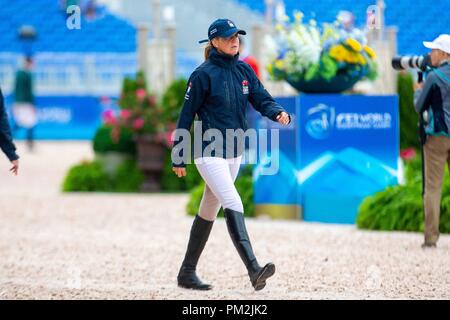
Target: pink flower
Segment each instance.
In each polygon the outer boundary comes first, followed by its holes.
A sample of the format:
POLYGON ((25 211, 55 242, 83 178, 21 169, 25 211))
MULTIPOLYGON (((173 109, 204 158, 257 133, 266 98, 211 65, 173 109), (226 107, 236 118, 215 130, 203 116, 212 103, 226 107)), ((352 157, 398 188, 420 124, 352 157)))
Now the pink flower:
POLYGON ((143 127, 145 123, 143 119, 141 118, 139 118, 133 121, 133 128, 137 130, 142 129, 142 127, 143 127))
POLYGON ((146 90, 141 88, 136 90, 136 94, 137 98, 141 101, 143 101, 146 96, 147 95, 146 90))
POLYGON ((405 160, 411 160, 415 158, 416 156, 416 150, 413 148, 409 148, 401 151, 400 154, 401 158, 405 160))
POLYGON ((170 147, 174 146, 173 145, 174 136, 175 130, 170 130, 166 132, 166 144, 170 147))
POLYGON ((127 120, 131 117, 132 114, 130 110, 126 109, 122 109, 120 112, 120 117, 126 121, 127 120))
POLYGON ((118 124, 118 121, 114 114, 115 113, 111 110, 108 110, 103 113, 103 120, 105 124, 110 125, 114 125, 118 124))

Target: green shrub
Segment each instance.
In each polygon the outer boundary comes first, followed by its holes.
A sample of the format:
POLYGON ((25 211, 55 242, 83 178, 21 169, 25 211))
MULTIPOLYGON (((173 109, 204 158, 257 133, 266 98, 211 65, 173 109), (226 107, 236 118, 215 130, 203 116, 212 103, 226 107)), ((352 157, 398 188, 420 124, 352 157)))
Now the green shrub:
POLYGON ((198 212, 205 185, 205 182, 201 182, 198 186, 191 190, 190 195, 190 197, 187 205, 186 208, 188 215, 190 215, 195 216, 198 212))
POLYGON ((123 162, 118 168, 116 174, 114 178, 114 191, 119 192, 139 192, 141 186, 144 181, 145 177, 143 173, 139 169, 135 160, 133 159, 128 159, 123 162))
POLYGON ((163 94, 161 103, 162 107, 162 120, 168 123, 176 123, 182 106, 184 102, 184 98, 187 85, 187 80, 182 78, 176 80, 172 82, 163 94))
POLYGON ((421 191, 417 186, 410 186, 401 186, 389 187, 384 191, 365 199, 360 208, 360 212, 357 218, 357 224, 360 229, 380 230, 394 230, 417 231, 423 231, 423 217, 421 191))
MULTIPOLYGON (((253 186, 252 172, 252 168, 249 164, 248 166, 244 167, 237 178, 235 184, 237 190, 240 196, 244 206, 244 215, 250 217, 254 216, 253 186)), ((203 180, 200 184, 191 191, 190 198, 186 208, 189 215, 197 215, 205 186, 205 182, 203 180)), ((218 217, 223 217, 223 208, 221 208, 218 214, 218 217)))
MULTIPOLYGON (((397 230, 422 232, 424 229, 424 222, 422 192, 422 184, 421 161, 419 156, 415 159, 407 163, 406 172, 406 185, 390 187, 385 190, 374 195, 366 198, 360 206, 357 221, 357 228, 375 230, 397 230)), ((450 233, 450 183, 448 171, 446 168, 442 192, 440 227, 441 233, 450 233)))
POLYGON ((419 183, 421 186, 422 182, 422 164, 421 155, 419 152, 416 157, 413 159, 406 162, 405 175, 406 180, 408 184, 414 184, 419 183))
POLYGON ((136 145, 133 137, 133 133, 129 130, 125 128, 120 130, 119 139, 116 144, 112 139, 111 132, 112 134, 112 128, 107 126, 101 126, 97 131, 94 137, 93 142, 93 150, 99 153, 112 152, 118 152, 132 155, 132 156, 136 155, 136 145))
POLYGON ((400 127, 400 145, 401 149, 412 147, 419 148, 420 146, 418 135, 418 115, 414 108, 414 101, 413 78, 411 74, 407 72, 400 72, 397 76, 397 92, 399 96, 399 105, 400 127))
POLYGON ((111 189, 112 182, 108 175, 104 171, 100 163, 95 161, 93 162, 84 162, 71 168, 68 173, 63 183, 63 191, 67 192, 71 191, 76 192, 107 191, 111 189))
POLYGON ((63 192, 139 192, 142 183, 145 178, 138 168, 134 159, 127 159, 118 168, 116 173, 112 177, 107 174, 103 168, 100 162, 96 161, 90 162, 84 162, 71 168, 63 183, 63 192))

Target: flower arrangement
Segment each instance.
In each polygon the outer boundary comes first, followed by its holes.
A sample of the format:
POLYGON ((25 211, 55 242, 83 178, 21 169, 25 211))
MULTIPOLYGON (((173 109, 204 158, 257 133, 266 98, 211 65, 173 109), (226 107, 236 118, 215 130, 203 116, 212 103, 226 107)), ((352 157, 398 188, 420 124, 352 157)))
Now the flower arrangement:
POLYGON ((276 25, 275 36, 266 36, 266 47, 268 51, 269 63, 267 67, 272 80, 285 80, 299 91, 308 92, 340 92, 350 88, 358 81, 365 79, 374 80, 377 76, 377 70, 376 55, 373 49, 366 45, 367 40, 360 29, 346 30, 338 20, 332 24, 325 23, 319 28, 315 20, 310 20, 308 24, 303 22, 303 14, 299 12, 294 12, 295 21, 291 23, 288 17, 276 25))
POLYGON ((161 117, 163 112, 157 102, 156 96, 147 90, 145 78, 143 72, 137 72, 136 79, 126 78, 124 79, 122 92, 118 102, 119 108, 118 112, 111 109, 106 110, 102 116, 104 125, 111 128, 111 140, 116 143, 119 142, 121 130, 125 129, 131 132, 136 136, 149 134, 154 136, 159 141, 168 143, 168 139, 166 139, 166 132, 165 123, 161 117))

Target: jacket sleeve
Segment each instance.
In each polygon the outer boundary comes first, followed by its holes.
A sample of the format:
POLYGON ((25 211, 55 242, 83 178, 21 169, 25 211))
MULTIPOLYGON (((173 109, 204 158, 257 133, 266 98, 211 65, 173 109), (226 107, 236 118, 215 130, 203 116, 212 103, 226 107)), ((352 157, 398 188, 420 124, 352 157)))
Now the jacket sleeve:
POLYGON ((17 160, 19 158, 16 152, 16 148, 12 141, 12 137, 10 128, 7 115, 5 109, 3 95, 0 89, 0 147, 7 157, 11 161, 17 160))
POLYGON ((249 101, 256 110, 264 116, 276 122, 277 115, 283 111, 287 113, 273 98, 261 83, 253 70, 249 66, 248 69, 250 76, 250 84, 249 101))
POLYGON ((174 141, 172 151, 172 163, 173 167, 185 167, 188 161, 188 154, 184 152, 183 148, 179 145, 183 140, 182 132, 190 131, 194 119, 197 112, 203 104, 208 93, 208 86, 209 84, 207 75, 197 71, 195 71, 189 79, 185 95, 185 99, 180 114, 174 136, 174 141), (175 161, 175 156, 181 157, 183 161, 175 161))
POLYGON ((420 113, 430 106, 431 102, 430 100, 432 95, 432 91, 435 84, 435 74, 432 72, 430 72, 427 77, 425 82, 424 85, 423 89, 419 89, 415 91, 414 96, 414 105, 416 112, 420 113))

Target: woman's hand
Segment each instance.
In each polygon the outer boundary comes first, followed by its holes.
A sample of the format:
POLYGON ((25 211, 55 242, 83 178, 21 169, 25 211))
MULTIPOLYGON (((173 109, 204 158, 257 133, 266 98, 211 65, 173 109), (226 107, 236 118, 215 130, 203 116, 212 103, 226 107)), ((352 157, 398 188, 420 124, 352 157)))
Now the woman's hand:
POLYGON ((290 122, 290 117, 287 113, 283 111, 284 112, 282 112, 277 116, 276 120, 280 123, 284 125, 288 125, 290 122))
POLYGON ((18 160, 15 160, 11 161, 11 162, 13 166, 10 170, 13 174, 17 176, 19 167, 19 162, 18 160))
POLYGON ((186 176, 186 168, 178 167, 173 167, 173 169, 172 169, 176 175, 180 178, 186 176))

